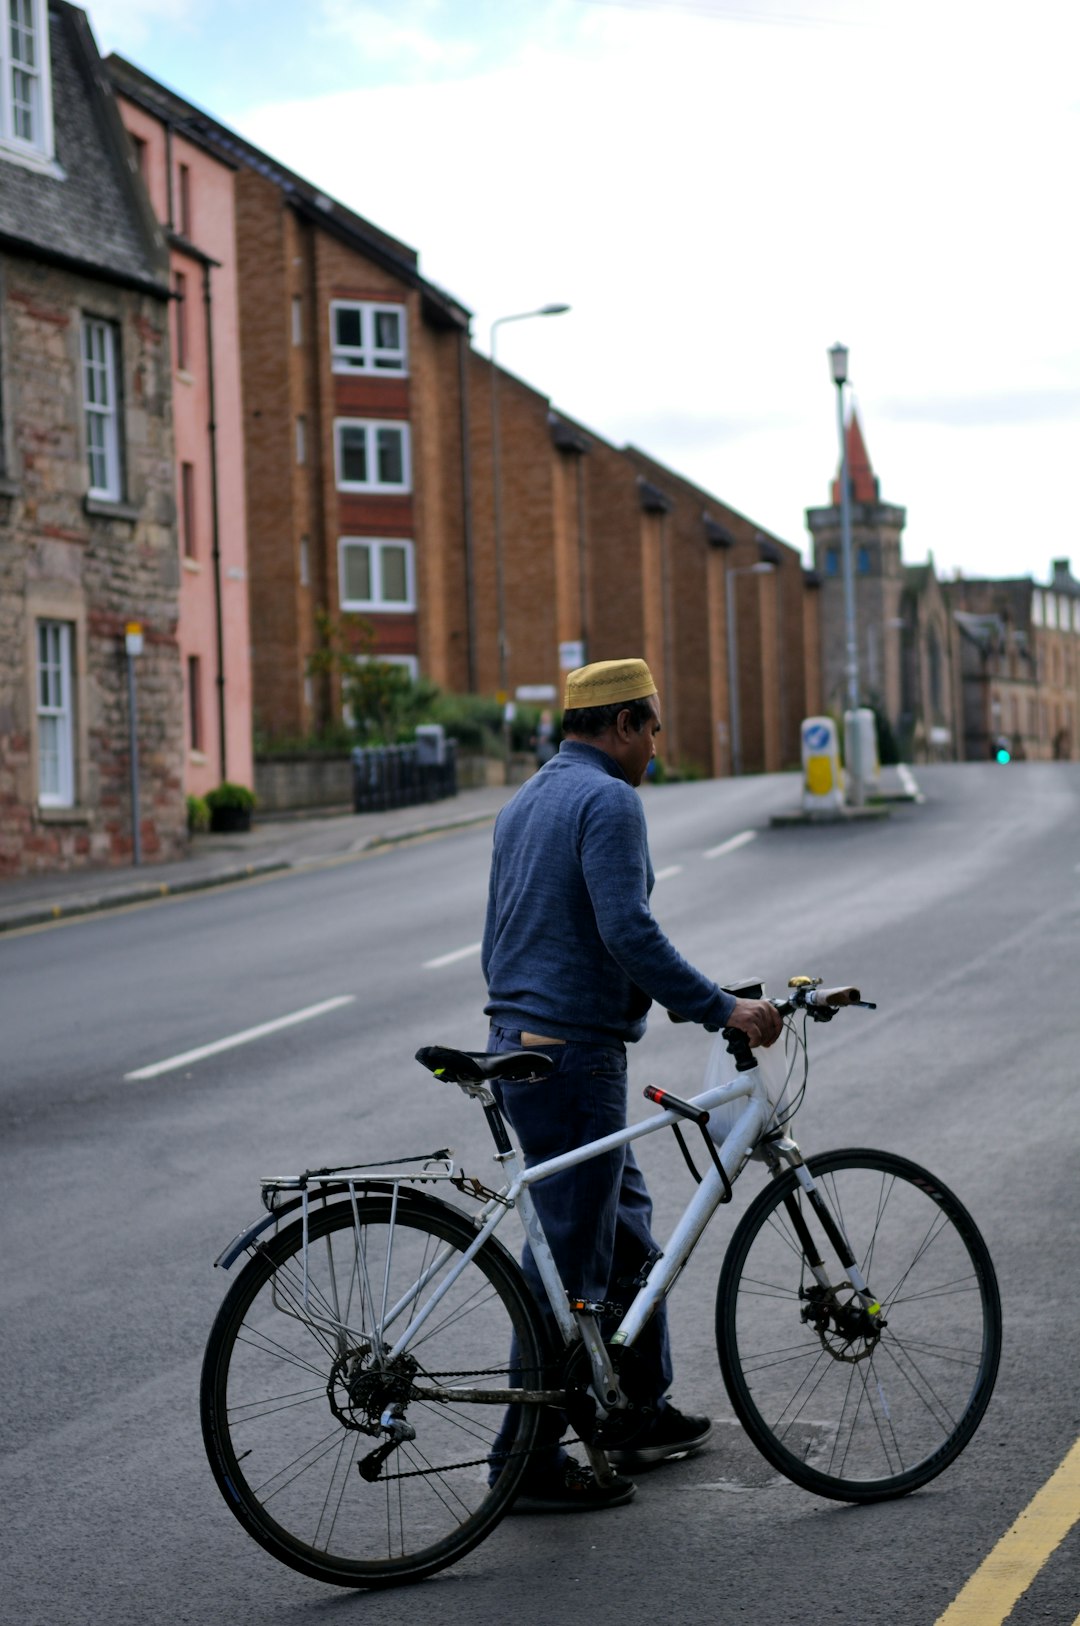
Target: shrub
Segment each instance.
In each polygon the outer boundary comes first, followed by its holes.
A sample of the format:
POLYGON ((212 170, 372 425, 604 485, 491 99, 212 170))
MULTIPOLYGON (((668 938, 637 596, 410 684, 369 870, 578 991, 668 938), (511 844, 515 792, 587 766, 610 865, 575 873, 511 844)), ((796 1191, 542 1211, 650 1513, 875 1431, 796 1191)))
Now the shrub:
POLYGON ((189 794, 186 798, 187 820, 187 826, 189 833, 199 833, 208 831, 210 826, 210 808, 206 800, 199 796, 189 794))
POLYGON ((250 811, 256 806, 256 797, 249 788, 229 781, 225 781, 208 792, 205 798, 205 804, 211 813, 216 809, 229 808, 250 811))

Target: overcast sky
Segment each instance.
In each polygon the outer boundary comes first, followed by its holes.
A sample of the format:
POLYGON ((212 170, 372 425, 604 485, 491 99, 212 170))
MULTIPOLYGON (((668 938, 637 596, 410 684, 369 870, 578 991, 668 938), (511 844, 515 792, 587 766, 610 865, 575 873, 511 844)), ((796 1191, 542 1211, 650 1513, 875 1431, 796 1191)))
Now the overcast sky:
POLYGON ((571 313, 499 329, 499 360, 610 441, 635 443, 790 542, 807 549, 804 508, 826 503, 838 456, 835 404, 826 351, 838 338, 849 346, 853 393, 884 500, 907 506, 906 561, 933 556, 941 573, 1047 576, 1051 558, 1069 557, 1080 576, 1077 474, 1080 427, 1080 227, 1077 222, 1080 6, 1068 0, 564 0, 116 0, 97 0, 88 9, 102 52, 115 49, 419 252, 423 273, 474 311, 473 342, 486 351, 494 318, 559 300, 571 313))

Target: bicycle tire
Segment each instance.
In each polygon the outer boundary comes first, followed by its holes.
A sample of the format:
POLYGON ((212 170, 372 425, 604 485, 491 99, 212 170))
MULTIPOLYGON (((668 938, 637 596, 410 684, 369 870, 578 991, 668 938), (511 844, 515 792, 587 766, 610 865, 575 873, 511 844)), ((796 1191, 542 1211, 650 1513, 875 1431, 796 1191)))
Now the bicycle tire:
POLYGON ((908 1494, 941 1473, 967 1445, 986 1410, 996 1379, 1002 1336, 1000 1298, 990 1254, 971 1216, 952 1192, 926 1170, 902 1157, 867 1149, 848 1149, 809 1158, 808 1166, 882 1310, 883 1323, 868 1334, 849 1286, 838 1315, 824 1315, 785 1201, 793 1200, 807 1222, 833 1284, 844 1283, 847 1275, 791 1170, 774 1180, 746 1210, 727 1251, 717 1290, 716 1331, 721 1370, 732 1406, 757 1448, 785 1476, 808 1491, 837 1500, 866 1503, 908 1494))
MULTIPOLYGON (((206 1454, 227 1505, 249 1534, 276 1558, 310 1577, 344 1587, 380 1587, 420 1580, 460 1559, 492 1531, 517 1492, 539 1421, 538 1406, 515 1406, 516 1434, 495 1484, 488 1486, 487 1454, 506 1411, 505 1405, 440 1403, 410 1395, 404 1413, 417 1435, 391 1452, 374 1483, 365 1482, 355 1466, 387 1439, 378 1428, 380 1411, 395 1393, 376 1373, 369 1343, 377 1305, 421 1302, 415 1282, 446 1244, 451 1254, 425 1290, 430 1293, 477 1234, 468 1217, 439 1200, 409 1192, 394 1207, 390 1195, 358 1195, 355 1216, 349 1199, 313 1209, 309 1221, 306 1303, 301 1220, 291 1224, 258 1250, 230 1289, 212 1327, 202 1369, 201 1412, 206 1454)), ((520 1387, 542 1381, 544 1334, 521 1270, 500 1243, 489 1241, 460 1277, 406 1352, 419 1363, 416 1381, 459 1386, 487 1378, 505 1390, 514 1333, 520 1387)), ((410 1376, 399 1367, 399 1397, 409 1391, 410 1376)), ((392 1329, 405 1330, 408 1313, 392 1329)))

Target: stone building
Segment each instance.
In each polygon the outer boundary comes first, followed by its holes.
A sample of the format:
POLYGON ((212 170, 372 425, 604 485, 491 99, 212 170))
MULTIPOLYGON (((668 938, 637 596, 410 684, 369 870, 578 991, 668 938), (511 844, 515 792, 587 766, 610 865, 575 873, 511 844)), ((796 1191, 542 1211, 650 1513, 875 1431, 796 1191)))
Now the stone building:
POLYGON ((27 0, 11 13, 8 72, 0 88, 0 873, 131 860, 133 852, 129 695, 125 632, 132 622, 142 627, 143 651, 136 659, 141 853, 150 860, 179 856, 186 842, 170 387, 167 248, 132 169, 130 148, 84 13, 61 0, 27 0))
POLYGON ((945 585, 957 632, 956 666, 962 697, 964 757, 970 760, 986 759, 1003 740, 1015 758, 1041 760, 1080 758, 1080 583, 1072 576, 1068 559, 1054 560, 1051 582, 1043 586, 1028 578, 981 580, 960 578, 945 585))
MULTIPOLYGON (((924 566, 906 567, 901 554, 906 509, 881 500, 879 481, 870 462, 858 417, 853 414, 846 428, 859 699, 862 704, 874 707, 900 753, 912 761, 953 760, 957 754, 957 702, 954 680, 954 633, 949 610, 931 560, 924 566)), ((839 718, 848 705, 848 657, 840 507, 840 475, 833 481, 831 506, 806 510, 813 543, 815 573, 820 582, 820 640, 823 705, 839 718)))
POLYGON ((235 168, 184 123, 183 103, 174 117, 175 98, 114 57, 106 63, 155 215, 168 237, 172 293, 172 389, 180 592, 178 634, 184 684, 185 790, 199 796, 226 780, 252 785, 252 712, 246 509, 236 250, 235 168))

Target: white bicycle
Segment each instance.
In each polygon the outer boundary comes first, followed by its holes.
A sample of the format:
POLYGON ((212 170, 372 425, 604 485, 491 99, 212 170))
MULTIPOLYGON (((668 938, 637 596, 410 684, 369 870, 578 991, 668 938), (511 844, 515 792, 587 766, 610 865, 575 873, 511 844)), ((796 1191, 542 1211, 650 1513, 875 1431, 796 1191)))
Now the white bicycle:
POLYGON ((565 1410, 600 1478, 611 1473, 604 1450, 628 1440, 649 1414, 635 1384, 634 1345, 749 1161, 761 1163, 772 1178, 744 1213, 727 1248, 715 1300, 719 1362, 732 1406, 756 1446, 788 1479, 825 1497, 867 1503, 911 1492, 941 1472, 968 1444, 989 1402, 999 1362, 1002 1312, 990 1254, 966 1209, 939 1180, 902 1156, 859 1148, 803 1158, 787 1128, 806 1087, 806 1027, 860 1001, 859 991, 796 978, 783 1002, 785 1039, 757 1055, 735 1034, 735 1079, 685 1101, 650 1087, 660 1112, 618 1133, 526 1169, 490 1089, 495 1080, 541 1079, 551 1061, 537 1050, 488 1055, 429 1046, 417 1059, 481 1104, 494 1138, 499 1189, 459 1172, 447 1151, 387 1164, 325 1168, 263 1182, 264 1215, 235 1239, 216 1262, 225 1267, 250 1256, 215 1317, 204 1360, 200 1407, 207 1454, 224 1499, 247 1531, 279 1560, 323 1582, 371 1588, 418 1580, 460 1559, 495 1528, 518 1492, 545 1405, 565 1410), (594 1304, 568 1298, 529 1194, 537 1180, 671 1126, 699 1183, 659 1258, 645 1262, 628 1304, 594 1304), (515 1209, 529 1238, 562 1339, 553 1349, 520 1267, 495 1233, 515 1209), (516 1425, 512 1448, 494 1463, 490 1451, 509 1404, 516 1425), (709 1114, 742 1103, 719 1146, 710 1135, 709 1114), (701 1130, 704 1174, 697 1177, 682 1126, 701 1130), (471 1201, 469 1210, 436 1194, 449 1186, 471 1201))

